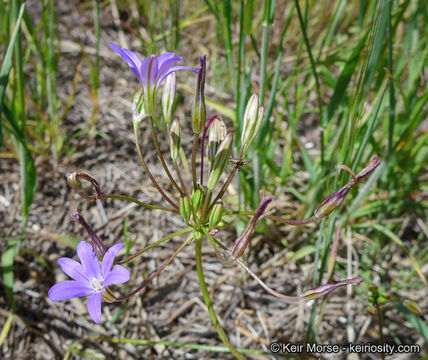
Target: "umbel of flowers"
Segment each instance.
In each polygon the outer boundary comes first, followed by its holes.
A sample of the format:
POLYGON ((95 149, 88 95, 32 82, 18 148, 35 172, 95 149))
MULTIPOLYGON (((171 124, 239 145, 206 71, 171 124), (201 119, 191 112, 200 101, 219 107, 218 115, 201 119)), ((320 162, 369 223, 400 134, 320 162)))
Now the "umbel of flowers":
POLYGON ((73 219, 85 228, 92 244, 82 241, 76 249, 80 262, 67 258, 58 259, 61 269, 73 280, 60 282, 51 288, 48 295, 51 300, 60 301, 75 297, 89 296, 88 311, 95 323, 99 323, 101 319, 101 301, 120 302, 138 294, 146 286, 188 245, 194 244, 196 266, 203 297, 213 324, 223 342, 237 358, 242 359, 243 355, 232 345, 218 321, 205 280, 202 263, 202 241, 209 240, 221 262, 238 263, 269 293, 286 301, 300 301, 322 297, 341 286, 360 283, 364 280, 358 277, 322 285, 305 291, 297 296, 284 295, 272 289, 259 278, 241 259, 248 246, 257 222, 263 217, 293 225, 304 225, 325 217, 340 206, 347 194, 359 180, 369 175, 380 164, 380 160, 375 156, 368 166, 356 175, 345 166, 340 166, 351 173, 353 179, 337 192, 327 197, 316 210, 312 218, 301 220, 292 220, 273 215, 268 209, 272 196, 262 194, 260 204, 254 212, 225 210, 223 198, 227 195, 227 190, 239 168, 247 165, 246 155, 260 128, 264 111, 256 94, 251 95, 246 107, 240 139, 241 146, 236 155, 232 152, 233 137, 218 114, 208 119, 205 103, 206 56, 201 56, 199 70, 174 64, 182 60, 173 53, 165 53, 159 56, 151 55, 143 60, 134 52, 110 43, 111 48, 125 60, 142 85, 134 97, 132 108, 134 135, 138 157, 145 172, 166 203, 162 205, 148 204, 126 195, 103 193, 97 181, 85 171, 77 171, 68 176, 68 182, 84 199, 91 200, 112 198, 133 202, 147 209, 158 209, 181 216, 187 227, 167 236, 121 260, 114 260, 123 244, 115 244, 108 250, 79 213, 72 214, 73 219), (183 179, 185 155, 181 146, 181 126, 178 118, 174 118, 173 112, 175 97, 176 73, 179 69, 197 72, 197 77, 192 116, 193 144, 190 160, 190 181, 183 179), (168 240, 184 234, 188 236, 167 261, 141 284, 135 284, 134 290, 120 296, 114 294, 111 287, 128 281, 130 277, 125 265, 152 248, 168 240), (157 154, 165 173, 177 194, 171 194, 161 187, 151 172, 144 158, 139 139, 140 135, 139 127, 142 122, 146 122, 150 128, 157 154), (220 240, 218 234, 226 225, 232 215, 251 215, 247 226, 230 248, 220 240), (165 129, 169 140, 171 159, 165 159, 158 141, 158 128, 165 129), (157 105, 159 86, 164 81, 160 110, 157 105), (83 181, 89 182, 95 192, 89 194, 83 185, 83 181))

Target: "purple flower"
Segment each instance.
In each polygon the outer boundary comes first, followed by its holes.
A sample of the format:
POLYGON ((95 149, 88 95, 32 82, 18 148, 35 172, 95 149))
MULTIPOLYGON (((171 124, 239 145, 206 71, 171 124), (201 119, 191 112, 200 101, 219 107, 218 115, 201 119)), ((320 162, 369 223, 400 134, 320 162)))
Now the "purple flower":
POLYGON ((75 297, 90 296, 87 305, 88 311, 95 323, 100 323, 101 317, 101 304, 102 296, 107 286, 127 282, 130 277, 129 271, 124 267, 120 265, 116 265, 112 268, 113 261, 119 250, 123 247, 123 243, 117 244, 111 247, 104 256, 101 265, 92 246, 85 241, 81 241, 77 247, 77 254, 82 264, 70 258, 60 258, 58 262, 62 270, 74 280, 70 281, 63 281, 51 287, 48 293, 49 299, 53 301, 61 301, 75 297))
POLYGON ((167 52, 159 56, 151 55, 142 60, 141 59, 138 54, 125 48, 122 48, 110 42, 111 49, 118 53, 128 64, 143 86, 144 92, 143 97, 145 110, 148 115, 152 115, 153 113, 154 103, 157 87, 167 76, 176 71, 184 69, 190 70, 197 73, 198 71, 189 67, 183 66, 173 66, 177 61, 181 61, 183 57, 176 57, 174 53, 167 52))

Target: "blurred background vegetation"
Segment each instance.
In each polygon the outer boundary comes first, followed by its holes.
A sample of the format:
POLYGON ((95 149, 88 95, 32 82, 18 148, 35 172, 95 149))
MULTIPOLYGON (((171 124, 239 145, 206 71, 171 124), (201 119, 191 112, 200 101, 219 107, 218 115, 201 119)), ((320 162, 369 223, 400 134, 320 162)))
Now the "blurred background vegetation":
MULTIPOLYGON (((29 1, 10 0, 0 2, 0 47, 2 55, 0 74, 0 162, 13 161, 21 189, 19 226, 14 227, 13 234, 3 232, 4 239, 1 243, 3 283, 7 290, 11 314, 3 329, 0 342, 4 339, 12 323, 14 310, 14 258, 23 251, 28 217, 35 205, 33 201, 40 171, 35 164, 37 159, 49 164, 48 171, 55 172, 60 164, 73 154, 82 139, 104 135, 99 106, 103 84, 100 75, 110 40, 145 55, 173 50, 185 59, 186 65, 194 67, 200 54, 206 53, 208 60, 207 95, 210 115, 221 113, 236 134, 240 133, 245 105, 252 93, 258 93, 265 108, 265 116, 260 135, 252 148, 251 163, 239 173, 238 193, 230 201, 242 209, 254 209, 259 201, 259 188, 274 194, 281 214, 294 218, 310 217, 321 200, 349 181, 349 175, 336 170, 337 165, 344 164, 357 173, 377 154, 383 163, 365 184, 350 193, 344 205, 329 218, 321 221, 319 229, 306 235, 304 244, 296 241, 302 230, 280 229, 272 230, 274 224, 265 222, 258 230, 267 234, 274 232, 295 259, 305 257, 314 263, 313 286, 319 284, 327 276, 330 280, 335 269, 346 277, 347 263, 343 258, 336 258, 334 245, 336 233, 358 242, 358 253, 352 254, 362 276, 390 294, 391 301, 428 341, 427 325, 416 315, 398 305, 406 299, 415 300, 427 290, 428 233, 426 214, 427 205, 428 111, 427 65, 428 55, 428 3, 424 0, 294 0, 242 0, 72 1, 70 6, 83 20, 80 29, 84 42, 66 25, 71 14, 61 10, 62 3, 53 0, 29 1), (70 127, 67 121, 78 86, 83 83, 89 88, 91 115, 79 130, 70 127), (71 86, 66 97, 60 95, 64 80, 58 74, 59 64, 71 46, 81 57, 77 68, 69 69, 71 86), (82 69, 89 69, 89 78, 82 77, 82 69), (107 25, 102 20, 106 17, 113 20, 107 25)), ((313 321, 319 304, 314 303, 306 340, 316 338, 320 324, 313 321)), ((180 85, 178 103, 194 88, 190 85, 180 85)), ((355 288, 362 301, 367 301, 368 287, 355 288)), ((236 221, 237 231, 242 230, 245 222, 236 221)))

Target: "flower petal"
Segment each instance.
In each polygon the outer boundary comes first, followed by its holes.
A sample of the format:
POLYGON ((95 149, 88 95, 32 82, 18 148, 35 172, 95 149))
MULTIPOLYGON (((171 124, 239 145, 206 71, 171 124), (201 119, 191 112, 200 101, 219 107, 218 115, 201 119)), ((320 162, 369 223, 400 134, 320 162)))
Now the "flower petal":
POLYGON ((127 269, 123 266, 119 265, 115 265, 110 273, 106 276, 104 280, 103 287, 104 287, 115 284, 120 284, 129 281, 130 277, 130 273, 128 269, 127 269))
POLYGON ((138 55, 127 49, 122 49, 118 46, 112 43, 110 43, 110 45, 111 49, 118 53, 123 59, 127 62, 131 69, 140 81, 141 81, 139 70, 140 67, 142 62, 138 55))
POLYGON ((118 243, 110 248, 106 253, 103 258, 101 266, 101 273, 104 280, 110 271, 114 260, 118 252, 124 245, 124 243, 118 243))
MULTIPOLYGON (((176 53, 167 52, 162 54, 157 57, 159 66, 159 68, 162 68, 164 63, 165 62, 172 58, 174 58, 175 54, 176 53)), ((182 59, 181 57, 180 61, 182 59)))
POLYGON ((144 87, 149 88, 153 86, 154 82, 152 79, 156 79, 157 74, 158 66, 157 60, 155 55, 151 55, 144 59, 144 60, 141 65, 139 71, 141 81, 144 87))
POLYGON ((63 272, 73 279, 79 281, 83 283, 88 282, 89 284, 89 279, 86 277, 84 269, 82 265, 76 261, 72 259, 64 257, 58 260, 58 262, 63 272))
POLYGON ((196 73, 198 73, 198 70, 189 67, 183 66, 173 66, 175 67, 171 67, 168 71, 163 72, 160 76, 158 80, 158 84, 160 84, 167 76, 173 72, 180 70, 184 70, 183 69, 192 71, 196 73))
POLYGON ((87 307, 89 313, 92 319, 95 323, 100 323, 101 319, 101 307, 102 291, 99 291, 91 296, 88 300, 87 307))
POLYGON ((77 253, 80 260, 84 269, 85 274, 88 279, 94 278, 100 279, 101 274, 101 270, 100 265, 93 248, 90 244, 82 240, 77 247, 77 253))
POLYGON ((53 301, 60 301, 76 297, 80 297, 90 295, 94 293, 94 290, 85 284, 78 281, 63 281, 51 287, 48 293, 49 299, 53 301))

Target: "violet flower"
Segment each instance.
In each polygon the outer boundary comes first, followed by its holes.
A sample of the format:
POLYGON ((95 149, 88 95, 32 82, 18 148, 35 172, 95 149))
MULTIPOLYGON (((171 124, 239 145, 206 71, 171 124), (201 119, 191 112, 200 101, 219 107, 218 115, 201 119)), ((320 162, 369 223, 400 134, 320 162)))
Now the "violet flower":
POLYGON ((74 280, 63 281, 51 287, 48 293, 49 299, 53 301, 61 301, 75 297, 90 296, 87 305, 88 311, 95 323, 100 323, 101 319, 101 301, 104 292, 109 285, 120 284, 128 281, 130 277, 129 271, 124 267, 120 265, 116 265, 112 268, 113 262, 116 255, 124 244, 120 243, 113 246, 106 252, 102 260, 101 267, 93 248, 89 243, 82 241, 77 245, 77 254, 82 264, 72 259, 64 257, 59 259, 58 262, 62 270, 74 280))
POLYGON ((166 52, 159 56, 150 55, 143 60, 140 58, 138 54, 125 48, 122 48, 110 42, 111 49, 118 53, 128 64, 143 86, 143 95, 144 107, 147 115, 153 115, 156 92, 157 88, 166 77, 176 71, 185 69, 193 71, 197 73, 198 71, 189 67, 183 66, 173 66, 175 62, 182 60, 182 57, 176 57, 174 53, 166 52))

